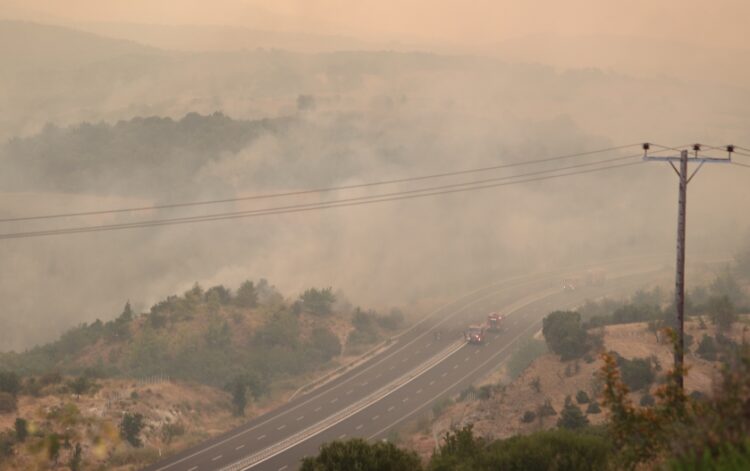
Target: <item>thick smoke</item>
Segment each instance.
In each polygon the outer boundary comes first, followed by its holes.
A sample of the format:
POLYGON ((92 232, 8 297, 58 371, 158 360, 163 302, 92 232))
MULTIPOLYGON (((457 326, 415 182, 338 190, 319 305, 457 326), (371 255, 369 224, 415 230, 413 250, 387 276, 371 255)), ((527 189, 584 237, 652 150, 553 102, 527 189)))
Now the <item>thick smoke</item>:
MULTIPOLYGON (((26 143, 40 144, 42 126, 49 120, 71 134, 65 127, 85 120, 111 123, 140 116, 169 116, 179 121, 187 112, 210 113, 222 111, 236 121, 279 117, 284 124, 258 132, 238 149, 218 149, 187 171, 177 152, 173 171, 145 187, 137 175, 150 171, 146 163, 139 171, 107 172, 77 180, 76 188, 61 190, 59 173, 40 178, 37 169, 24 167, 6 144, 0 157, 10 171, 3 180, 15 190, 0 201, 0 215, 22 215, 138 205, 182 199, 192 200, 366 182, 535 159, 647 140, 677 145, 699 140, 719 144, 750 141, 747 90, 628 76, 594 70, 558 71, 544 66, 511 64, 480 57, 385 53, 296 54, 263 51, 225 54, 137 54, 95 61, 57 72, 63 83, 14 83, 15 89, 55 94, 56 100, 31 106, 26 113, 4 115, 3 136, 27 136, 26 143)), ((53 337, 77 322, 114 317, 128 298, 139 310, 196 282, 236 287, 242 280, 265 277, 291 296, 312 285, 342 288, 355 303, 380 308, 446 297, 503 275, 645 252, 670 254, 673 250, 676 181, 670 167, 646 163, 632 168, 459 194, 323 211, 177 226, 44 238, 1 241, 0 258, 5 262, 1 277, 0 341, 7 348, 21 348, 53 337)), ((750 198, 742 168, 704 168, 691 186, 688 245, 691 256, 729 251, 747 228, 746 205, 750 198)), ((2 231, 107 223, 313 202, 469 180, 471 175, 455 179, 176 211, 3 225, 2 231)), ((485 178, 551 168, 538 165, 481 174, 485 178)), ((636 148, 594 157, 589 160, 641 152, 636 148)), ((9 103, 17 108, 32 103, 15 97, 9 103)), ((201 143, 178 142, 174 148, 201 147, 201 143)))

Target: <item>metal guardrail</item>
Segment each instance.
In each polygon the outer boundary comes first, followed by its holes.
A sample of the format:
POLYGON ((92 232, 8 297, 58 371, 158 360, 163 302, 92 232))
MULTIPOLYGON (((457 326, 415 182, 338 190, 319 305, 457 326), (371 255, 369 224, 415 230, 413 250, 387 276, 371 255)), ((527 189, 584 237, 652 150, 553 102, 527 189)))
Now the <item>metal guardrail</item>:
POLYGON ((268 447, 220 469, 219 471, 243 471, 282 452, 311 437, 316 435, 353 415, 380 400, 424 373, 464 346, 465 342, 461 340, 455 342, 447 347, 442 351, 417 367, 367 396, 359 401, 320 421, 268 447))

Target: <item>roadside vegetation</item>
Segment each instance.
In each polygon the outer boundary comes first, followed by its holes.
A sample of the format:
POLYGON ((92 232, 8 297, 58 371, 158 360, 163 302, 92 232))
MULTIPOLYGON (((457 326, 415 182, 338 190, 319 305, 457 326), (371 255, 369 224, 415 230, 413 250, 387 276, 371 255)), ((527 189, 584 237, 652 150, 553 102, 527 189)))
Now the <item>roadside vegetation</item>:
MULTIPOLYGON (((694 290, 690 310, 691 331, 703 332, 702 338, 688 336, 686 344, 691 361, 708 361, 719 375, 710 392, 678 390, 676 376, 690 372, 677 372, 656 355, 627 357, 606 348, 605 329, 636 323, 653 343, 674 347, 675 335, 669 324, 673 309, 658 288, 638 292, 625 301, 604 300, 587 303, 576 311, 553 311, 543 320, 543 341, 532 339, 521 345, 508 362, 507 375, 514 383, 508 386, 486 385, 487 395, 463 393, 454 399, 446 398, 432 409, 433 421, 453 407, 459 417, 487 417, 479 434, 471 421, 450 419, 451 427, 440 436, 433 453, 422 453, 418 467, 410 448, 421 442, 404 440, 401 433, 393 433, 394 441, 407 448, 383 455, 384 444, 357 443, 357 459, 347 452, 351 443, 335 441, 322 447, 320 456, 306 459, 304 469, 377 469, 377 465, 397 469, 446 470, 611 470, 628 469, 703 470, 742 470, 750 468, 750 346, 739 339, 748 304, 743 278, 738 268, 720 271, 712 283, 694 290), (518 382, 529 402, 538 401, 539 407, 530 407, 518 417, 527 432, 495 439, 487 428, 487 420, 509 420, 507 416, 493 414, 492 409, 504 403, 509 387, 518 382), (567 396, 562 407, 544 399, 550 385, 581 376, 582 365, 595 368, 589 387, 567 396), (560 369, 556 378, 531 377, 523 373, 531 363, 543 358, 548 350, 555 357, 560 369), (461 405, 468 399, 488 406, 471 409, 461 405)), ((436 430, 423 420, 418 425, 414 437, 427 437, 436 430)))
POLYGON ((158 458, 160 450, 174 449, 211 436, 201 427, 216 433, 239 423, 250 405, 264 401, 271 404, 286 392, 291 392, 314 375, 339 365, 338 359, 372 348, 404 326, 404 315, 396 309, 385 315, 352 306, 331 288, 309 288, 296 298, 287 299, 265 280, 255 282, 247 280, 234 291, 220 285, 205 289, 197 284, 181 295, 173 295, 155 304, 146 312, 136 313, 128 302, 114 319, 81 324, 62 335, 57 341, 22 352, 0 353, 0 423, 13 426, 0 433, 0 469, 46 469, 65 465, 71 469, 113 468, 126 465, 144 465, 158 458), (209 401, 183 404, 179 396, 192 389, 201 392, 209 401), (212 421, 218 417, 225 422, 220 425, 212 421))

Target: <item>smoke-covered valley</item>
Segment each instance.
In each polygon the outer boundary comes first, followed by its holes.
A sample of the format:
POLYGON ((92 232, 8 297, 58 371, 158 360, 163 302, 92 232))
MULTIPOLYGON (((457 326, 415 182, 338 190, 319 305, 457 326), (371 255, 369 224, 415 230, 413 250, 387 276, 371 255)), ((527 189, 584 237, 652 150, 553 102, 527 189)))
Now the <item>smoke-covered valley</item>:
MULTIPOLYGON (((750 143, 750 89, 738 85, 623 73, 590 68, 567 69, 479 56, 385 51, 309 53, 269 50, 218 52, 175 52, 56 27, 0 21, 0 137, 5 141, 0 148, 0 219, 70 212, 229 198, 292 190, 346 185, 524 161, 645 141, 668 145, 750 143)), ((194 284, 238 286, 245 279, 266 278, 289 294, 313 286, 334 286, 358 303, 380 307, 413 305, 426 299, 447 297, 501 276, 642 253, 673 253, 676 182, 670 167, 648 164, 579 176, 434 197, 311 212, 142 229, 1 241, 0 342, 7 349, 20 349, 51 338, 78 322, 113 318, 128 298, 138 310, 194 284)), ((688 247, 690 257, 726 255, 740 242, 747 231, 747 209, 750 193, 739 167, 707 167, 691 186, 688 247)), ((398 185, 200 207, 76 218, 1 223, 1 233, 114 223, 281 206, 415 188, 398 185)), ((559 163, 494 171, 492 177, 531 172, 564 165, 559 163)), ((589 161, 641 152, 636 148, 587 157, 589 161)), ((416 187, 450 183, 456 179, 421 182, 416 187)))

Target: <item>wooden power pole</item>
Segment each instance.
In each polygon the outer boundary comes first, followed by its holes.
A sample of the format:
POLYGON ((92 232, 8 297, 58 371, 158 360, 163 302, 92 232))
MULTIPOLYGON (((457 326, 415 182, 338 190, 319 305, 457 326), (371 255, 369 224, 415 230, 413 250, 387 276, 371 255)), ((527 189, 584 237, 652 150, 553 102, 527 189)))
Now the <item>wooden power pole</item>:
POLYGON ((727 146, 729 158, 699 157, 698 153, 701 149, 700 143, 693 145, 694 157, 688 157, 688 150, 680 150, 680 156, 662 157, 648 156, 649 144, 645 142, 643 146, 644 152, 644 160, 653 161, 667 161, 678 175, 679 181, 678 208, 677 242, 675 290, 676 326, 678 338, 674 354, 674 366, 676 371, 680 372, 678 379, 678 385, 680 389, 684 389, 684 317, 685 295, 685 264, 686 230, 686 210, 687 188, 688 184, 706 162, 713 163, 731 163, 731 154, 734 150, 733 146, 727 146), (688 177, 688 162, 698 162, 698 166, 688 177), (679 169, 675 166, 674 162, 679 162, 679 169))

